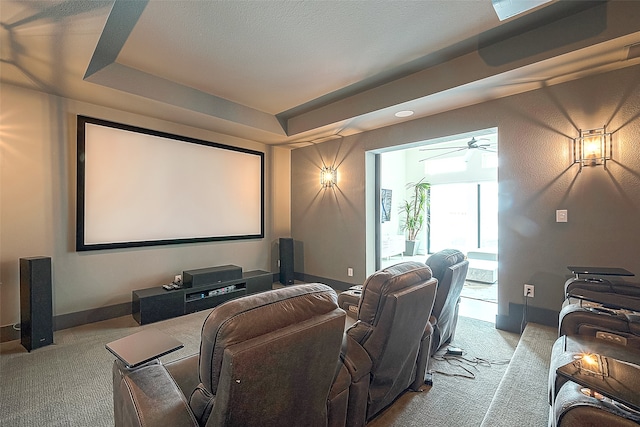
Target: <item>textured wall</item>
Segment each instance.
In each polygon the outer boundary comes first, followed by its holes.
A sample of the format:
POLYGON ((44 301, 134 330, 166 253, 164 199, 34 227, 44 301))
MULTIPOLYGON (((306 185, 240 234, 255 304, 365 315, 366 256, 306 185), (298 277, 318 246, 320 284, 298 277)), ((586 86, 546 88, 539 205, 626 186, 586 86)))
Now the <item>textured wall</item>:
MULTIPOLYGON (((0 293, 0 326, 19 322, 19 258, 42 255, 52 257, 53 275, 54 315, 72 313, 131 301, 131 291, 168 282, 184 270, 226 264, 240 265, 245 270, 261 269, 271 271, 271 248, 278 236, 289 234, 289 155, 288 151, 163 121, 66 99, 3 84, 0 91, 2 110, 1 140, 0 245, 1 280, 0 293), (164 246, 123 250, 94 251, 83 253, 75 253, 75 152, 76 140, 75 127, 76 113, 104 119, 266 152, 265 161, 265 239, 164 246)), ((166 173, 188 173, 188 165, 176 165, 176 169, 166 173)))
POLYGON ((522 288, 525 282, 537 286, 533 306, 557 311, 561 307, 563 284, 568 274, 567 265, 584 264, 626 267, 640 275, 640 154, 637 148, 640 131, 640 66, 635 66, 473 106, 295 150, 292 154, 292 234, 304 247, 303 273, 356 283, 362 282, 371 271, 364 271, 369 256, 365 250, 374 237, 366 228, 365 165, 368 151, 497 126, 499 138, 499 295, 499 314, 508 316, 509 302, 523 304, 522 288), (607 168, 588 168, 578 173, 578 165, 571 166, 570 138, 575 137, 580 129, 598 128, 605 124, 614 134, 614 159, 607 168), (320 160, 338 158, 340 177, 339 188, 335 192, 321 190, 318 181, 320 160), (555 223, 555 209, 568 209, 569 223, 555 223), (346 266, 354 266, 355 276, 351 279, 346 276, 346 266))
POLYGON ((365 254, 361 249, 365 244, 365 167, 364 148, 356 142, 347 145, 342 138, 311 146, 305 149, 292 151, 291 180, 292 191, 291 206, 292 237, 301 244, 301 249, 296 250, 296 272, 305 273, 347 282, 351 282, 353 278, 347 276, 347 267, 352 267, 354 271, 355 284, 364 276, 365 254), (333 189, 323 189, 320 185, 320 170, 324 164, 338 166, 338 186, 333 189), (304 253, 304 258, 299 260, 301 251, 304 253))

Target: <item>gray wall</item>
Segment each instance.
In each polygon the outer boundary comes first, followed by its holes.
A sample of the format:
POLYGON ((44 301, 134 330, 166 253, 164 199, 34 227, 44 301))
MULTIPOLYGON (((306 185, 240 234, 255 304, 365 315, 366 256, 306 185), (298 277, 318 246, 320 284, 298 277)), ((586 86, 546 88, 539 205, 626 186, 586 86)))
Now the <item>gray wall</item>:
POLYGON ((493 127, 498 127, 499 149, 499 248, 500 258, 499 281, 499 317, 520 314, 509 313, 510 303, 523 304, 523 283, 536 285, 535 297, 528 305, 542 310, 559 311, 562 302, 563 284, 569 273, 566 266, 573 264, 620 266, 640 274, 640 151, 638 147, 640 131, 640 65, 553 86, 424 118, 292 151, 292 236, 304 249, 303 274, 360 284, 367 277, 372 237, 366 227, 365 168, 371 150, 493 127), (605 124, 614 134, 614 158, 607 167, 587 168, 578 174, 578 165, 572 166, 571 139, 582 129, 598 128, 605 124), (319 167, 321 158, 338 158, 340 180, 336 191, 319 188, 319 167), (569 223, 555 223, 555 209, 568 209, 569 223), (354 268, 355 275, 352 279, 345 275, 349 266, 354 268))
POLYGON ((19 257, 42 255, 53 257, 55 316, 130 302, 131 290, 165 283, 184 269, 231 263, 249 270, 258 268, 277 272, 276 238, 291 236, 296 240, 296 272, 333 281, 361 284, 372 269, 374 191, 364 184, 372 173, 369 151, 492 127, 499 128, 500 239, 499 314, 509 316, 510 303, 522 304, 522 283, 536 284, 536 296, 530 304, 541 309, 559 310, 567 265, 576 263, 621 266, 640 274, 638 212, 640 208, 640 152, 637 147, 640 130, 640 65, 546 88, 312 146, 289 151, 176 124, 2 84, 0 94, 3 115, 0 154, 0 326, 19 322, 19 257), (267 152, 266 208, 267 234, 263 240, 160 247, 79 254, 74 252, 75 190, 75 114, 82 114, 267 152), (607 171, 600 167, 577 173, 577 166, 571 166, 570 138, 578 134, 576 129, 601 127, 604 123, 614 132, 614 160, 607 171), (335 160, 339 170, 339 186, 335 191, 319 189, 319 171, 323 160, 330 165, 335 160), (554 223, 555 209, 569 210, 568 224, 554 223), (354 277, 347 276, 347 267, 354 268, 354 277))
MULTIPOLYGON (((0 91, 0 100, 2 107, 0 221, 0 301, 1 327, 19 322, 19 257, 52 256, 53 275, 54 316, 94 310, 131 302, 131 290, 167 283, 184 270, 234 263, 246 271, 257 269, 277 272, 277 259, 273 255, 277 237, 290 236, 290 158, 288 149, 277 148, 164 121, 67 99, 2 83, 0 91), (76 113, 147 128, 256 150, 265 152, 266 179, 265 184, 265 239, 177 245, 135 249, 75 252, 75 182, 76 113)), ((188 165, 179 165, 173 173, 188 173, 188 165)))

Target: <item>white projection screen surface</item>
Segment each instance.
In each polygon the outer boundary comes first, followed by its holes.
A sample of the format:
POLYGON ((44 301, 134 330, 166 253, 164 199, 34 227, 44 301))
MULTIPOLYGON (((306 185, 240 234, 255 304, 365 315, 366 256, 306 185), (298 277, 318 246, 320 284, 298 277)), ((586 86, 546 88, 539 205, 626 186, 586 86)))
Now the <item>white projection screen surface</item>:
POLYGON ((264 238, 264 153, 149 130, 82 116, 78 116, 76 251, 81 251, 224 240, 264 238))

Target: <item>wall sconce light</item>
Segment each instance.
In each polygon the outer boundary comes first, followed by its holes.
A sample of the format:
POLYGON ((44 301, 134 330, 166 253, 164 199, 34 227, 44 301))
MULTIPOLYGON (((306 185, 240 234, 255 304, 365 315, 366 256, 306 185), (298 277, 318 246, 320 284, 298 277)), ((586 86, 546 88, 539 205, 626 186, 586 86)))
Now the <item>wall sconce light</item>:
POLYGON ((331 188, 337 184, 337 170, 332 167, 328 166, 324 166, 321 170, 321 177, 320 181, 323 188, 331 188))
POLYGON ((592 166, 603 165, 606 170, 606 161, 611 159, 612 143, 611 133, 606 133, 606 125, 601 128, 586 130, 580 130, 579 137, 573 139, 574 163, 580 163, 580 172, 584 166, 592 166))

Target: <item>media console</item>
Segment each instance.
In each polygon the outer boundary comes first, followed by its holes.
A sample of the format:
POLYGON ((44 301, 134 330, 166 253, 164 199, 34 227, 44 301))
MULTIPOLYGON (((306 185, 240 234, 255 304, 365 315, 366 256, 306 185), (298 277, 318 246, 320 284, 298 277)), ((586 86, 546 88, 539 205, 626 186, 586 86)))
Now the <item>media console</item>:
POLYGON ((132 291, 132 317, 141 325, 151 323, 207 309, 212 308, 228 300, 255 293, 263 292, 272 289, 273 279, 273 273, 257 270, 240 273, 238 278, 191 286, 167 291, 160 286, 132 291))

